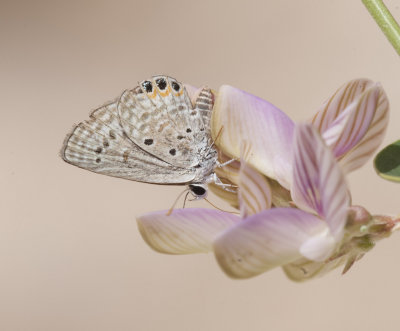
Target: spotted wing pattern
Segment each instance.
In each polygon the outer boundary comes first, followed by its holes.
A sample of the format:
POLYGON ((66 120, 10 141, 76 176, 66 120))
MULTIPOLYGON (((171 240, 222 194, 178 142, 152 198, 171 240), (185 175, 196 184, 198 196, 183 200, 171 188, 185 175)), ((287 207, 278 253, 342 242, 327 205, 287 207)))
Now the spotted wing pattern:
POLYGON ((185 168, 191 168, 199 164, 206 147, 209 143, 210 131, 209 121, 212 104, 211 90, 205 88, 200 94, 198 100, 202 97, 193 107, 185 89, 182 84, 170 77, 164 76, 154 76, 153 78, 142 82, 135 89, 124 92, 119 101, 118 110, 121 124, 129 139, 152 155, 174 166, 185 168))
POLYGON ((94 172, 111 176, 150 183, 167 184, 183 184, 192 181, 195 175, 194 169, 177 167, 159 159, 148 153, 128 139, 123 129, 120 124, 117 108, 117 102, 113 102, 96 110, 90 115, 90 119, 81 123, 76 126, 66 139, 61 154, 62 158, 67 162, 77 166, 94 172))

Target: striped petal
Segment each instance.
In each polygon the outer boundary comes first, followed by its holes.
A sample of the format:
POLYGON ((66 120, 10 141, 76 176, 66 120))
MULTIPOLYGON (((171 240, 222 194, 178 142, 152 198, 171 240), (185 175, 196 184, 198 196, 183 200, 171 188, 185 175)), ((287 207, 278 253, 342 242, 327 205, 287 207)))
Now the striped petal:
MULTIPOLYGON (((301 210, 293 208, 274 208, 251 216, 242 222, 224 232, 214 243, 214 253, 219 264, 228 275, 234 278, 246 278, 255 276, 278 266, 293 262, 304 257, 304 252, 314 254, 317 250, 319 258, 326 258, 332 252, 333 246, 328 246, 333 240, 318 240, 314 238, 322 238, 328 233, 326 224, 315 216, 301 210)), ((314 258, 315 254, 307 257, 314 258)))
POLYGON ((291 170, 292 137, 294 125, 288 116, 271 104, 257 97, 230 86, 224 85, 219 89, 215 104, 212 117, 212 134, 214 139, 222 127, 223 129, 222 134, 216 142, 217 146, 226 154, 235 158, 240 158, 240 148, 242 141, 248 141, 252 148, 253 153, 248 163, 260 172, 267 176, 278 180, 281 185, 288 189, 291 170))
MULTIPOLYGON (((239 209, 238 193, 236 192, 232 192, 228 191, 220 186, 210 182, 209 186, 208 186, 213 193, 227 202, 228 204, 237 209, 239 209)), ((222 181, 225 183, 231 184, 231 182, 222 181)))
POLYGON ((143 238, 150 247, 159 252, 169 254, 181 254, 202 253, 209 252, 212 248, 212 243, 218 234, 240 221, 239 217, 229 213, 220 211, 196 208, 174 210, 170 216, 166 215, 167 211, 161 211, 149 213, 138 217, 137 220, 139 230, 143 238))
POLYGON ((340 163, 345 172, 349 172, 357 169, 366 163, 369 159, 376 151, 382 142, 389 122, 389 103, 386 94, 381 87, 379 94, 379 98, 377 102, 377 108, 372 121, 364 137, 345 155, 340 159, 340 163))
POLYGON ((371 80, 365 79, 355 79, 345 84, 336 91, 321 107, 311 121, 313 125, 317 128, 320 133, 322 133, 328 129, 331 125, 343 111, 363 94, 365 90, 373 86, 374 84, 371 80))
POLYGON ((330 98, 324 104, 311 121, 323 136, 327 143, 334 151, 335 156, 340 160, 340 164, 346 172, 354 170, 362 166, 371 156, 379 146, 383 139, 388 122, 389 104, 385 93, 381 85, 366 79, 357 79, 349 82, 344 85, 330 98))
MULTIPOLYGON (((219 178, 224 178, 237 185, 239 176, 240 162, 236 160, 222 167, 219 167, 215 168, 215 172, 216 172, 219 178)), ((220 151, 219 154, 219 162, 222 164, 226 162, 231 162, 232 158, 224 154, 220 151)))
POLYGON ((241 217, 245 218, 249 216, 271 208, 272 200, 272 195, 269 183, 265 176, 261 174, 250 165, 247 161, 250 157, 251 148, 247 144, 242 149, 238 185, 239 183, 239 197, 241 217))
POLYGON ((295 134, 294 149, 293 182, 291 192, 293 200, 300 208, 317 212, 320 217, 326 220, 333 235, 337 240, 341 238, 344 226, 346 221, 347 209, 349 205, 349 199, 347 187, 344 176, 330 149, 325 144, 322 138, 311 124, 303 124, 296 127, 295 134))
POLYGON ((371 123, 377 108, 377 102, 379 98, 380 87, 378 85, 374 85, 363 92, 359 98, 347 107, 335 121, 323 134, 323 136, 327 142, 328 146, 333 150, 335 156, 339 158, 349 151, 352 148, 363 138, 371 123), (332 131, 336 132, 336 139, 332 142, 332 131), (331 136, 327 139, 325 138, 331 136))

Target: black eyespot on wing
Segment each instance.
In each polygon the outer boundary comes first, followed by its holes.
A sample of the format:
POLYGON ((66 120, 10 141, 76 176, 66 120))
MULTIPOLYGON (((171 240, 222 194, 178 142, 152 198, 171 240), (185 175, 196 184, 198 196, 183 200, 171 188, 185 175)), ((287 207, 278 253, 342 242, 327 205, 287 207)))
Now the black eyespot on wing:
POLYGON ((175 82, 172 82, 171 85, 173 89, 177 92, 179 92, 180 88, 179 84, 175 82))
POLYGON ((100 154, 102 152, 102 148, 100 147, 99 147, 94 151, 98 154, 100 154))
POLYGON ((199 196, 203 196, 206 192, 205 188, 201 186, 190 184, 192 185, 189 185, 190 190, 196 195, 199 196))
POLYGON ((191 133, 193 131, 189 128, 187 128, 186 131, 187 133, 191 133))
POLYGON ((153 139, 145 139, 144 142, 145 145, 152 145, 153 143, 153 139))
POLYGON ((183 139, 184 137, 185 136, 178 135, 177 138, 179 140, 183 139))
POLYGON ((176 155, 176 150, 175 149, 171 149, 170 151, 169 149, 169 153, 174 156, 176 155))
POLYGON ((153 91, 153 87, 151 82, 150 81, 146 81, 142 83, 142 85, 146 92, 149 93, 153 91))
POLYGON ((101 161, 100 157, 99 159, 98 157, 95 161, 97 162, 95 163, 100 163, 101 161))
POLYGON ((166 88, 167 84, 166 80, 164 78, 160 78, 156 80, 156 83, 158 87, 160 90, 164 90, 166 88))

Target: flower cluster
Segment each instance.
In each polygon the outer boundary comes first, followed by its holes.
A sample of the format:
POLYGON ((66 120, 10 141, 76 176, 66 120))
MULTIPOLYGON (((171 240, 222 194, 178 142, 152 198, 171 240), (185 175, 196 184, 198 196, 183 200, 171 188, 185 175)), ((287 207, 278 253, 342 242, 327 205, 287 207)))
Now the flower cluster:
MULTIPOLYGON (((175 210, 167 217, 166 211, 154 212, 138 217, 139 230, 146 242, 157 251, 170 254, 181 254, 213 252, 219 264, 228 275, 234 278, 245 278, 252 277, 281 265, 291 279, 301 281, 323 274, 341 265, 347 270, 372 247, 376 241, 391 234, 400 220, 385 216, 372 216, 363 207, 351 206, 351 198, 344 174, 361 167, 377 149, 383 138, 388 121, 388 100, 381 86, 366 79, 358 79, 348 82, 335 92, 308 122, 296 124, 284 113, 266 101, 230 86, 222 86, 217 93, 211 125, 213 138, 223 126, 223 133, 215 142, 219 149, 221 162, 232 158, 239 160, 217 170, 219 177, 238 186, 238 193, 228 192, 216 186, 212 187, 214 192, 240 210, 240 217, 231 213, 213 210, 195 208, 175 210)), ((195 89, 188 88, 189 93, 196 95, 195 89)))

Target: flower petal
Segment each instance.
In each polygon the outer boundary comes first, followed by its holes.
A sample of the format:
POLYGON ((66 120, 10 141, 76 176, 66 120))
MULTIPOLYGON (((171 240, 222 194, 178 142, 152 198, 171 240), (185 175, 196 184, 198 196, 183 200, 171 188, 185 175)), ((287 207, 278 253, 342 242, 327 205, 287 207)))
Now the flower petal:
POLYGON ((380 86, 376 84, 367 89, 352 103, 342 112, 332 124, 323 134, 323 136, 326 140, 328 145, 333 151, 335 156, 339 158, 349 151, 352 148, 362 139, 369 128, 377 108, 377 102, 379 98, 380 86), (336 139, 332 139, 332 131, 336 131, 336 139), (327 136, 331 136, 327 141, 327 136))
POLYGON ((337 268, 348 262, 349 256, 346 254, 334 259, 321 262, 311 261, 307 259, 300 259, 292 263, 283 266, 283 269, 286 274, 291 280, 300 282, 314 278, 317 276, 320 277, 337 268))
POLYGON ((367 89, 371 87, 374 83, 370 80, 366 79, 356 79, 348 82, 338 89, 321 107, 311 121, 313 125, 317 128, 320 133, 325 132, 342 112, 367 89))
POLYGON ((240 166, 239 177, 239 197, 241 217, 245 218, 249 216, 271 208, 272 200, 272 195, 268 180, 250 165, 247 162, 250 156, 251 147, 246 143, 242 149, 240 166))
POLYGON ((330 149, 324 143, 322 138, 311 124, 301 124, 296 127, 295 134, 294 151, 293 174, 293 182, 291 192, 293 200, 296 204, 303 209, 310 210, 317 212, 321 217, 327 221, 332 233, 335 238, 340 239, 346 221, 347 209, 349 205, 349 197, 347 187, 344 176, 330 149))
MULTIPOLYGON (((216 239, 214 246, 215 255, 219 264, 228 275, 234 278, 245 278, 252 277, 278 266, 293 262, 303 257, 300 251, 302 246, 314 237, 326 232, 327 227, 325 223, 315 216, 301 210, 293 208, 274 208, 252 216, 233 227, 229 229, 216 239)), ((328 255, 330 252, 322 252, 328 255)))
POLYGON ((323 261, 327 259, 330 255, 335 245, 335 240, 330 234, 329 228, 326 228, 324 231, 306 241, 300 248, 300 251, 302 255, 310 260, 317 261, 323 261))
POLYGON ((345 172, 350 172, 360 167, 365 164, 378 148, 381 143, 382 143, 389 120, 389 103, 386 94, 382 88, 380 88, 379 97, 377 104, 377 108, 373 120, 369 127, 367 132, 358 144, 351 149, 340 161, 340 163, 345 172))
MULTIPOLYGON (((236 160, 222 167, 216 167, 215 170, 216 173, 220 179, 226 179, 233 183, 237 185, 238 184, 239 176, 240 162, 236 160)), ((218 159, 221 164, 232 161, 232 158, 224 154, 220 151, 219 152, 219 157, 218 159)))
MULTIPOLYGON (((346 119, 341 114, 354 102, 361 98, 363 94, 369 90, 379 89, 379 95, 376 101, 375 109, 371 108, 372 103, 363 103, 367 107, 363 110, 366 116, 362 116, 354 114, 354 121, 348 122, 357 125, 359 129, 352 129, 353 140, 351 140, 353 146, 347 145, 345 152, 348 152, 344 155, 338 148, 335 152, 335 156, 341 156, 340 163, 345 172, 352 171, 362 166, 376 150, 381 143, 388 123, 389 105, 386 94, 380 84, 376 84, 370 80, 366 79, 356 79, 345 84, 339 89, 327 100, 314 117, 311 122, 316 126, 319 132, 323 134, 326 139, 328 145, 333 145, 338 138, 341 129, 337 122, 339 118, 346 119), (372 123, 370 120, 371 112, 373 112, 372 123)), ((349 136, 342 138, 342 143, 348 141, 349 136)), ((374 102, 376 95, 372 95, 370 101, 374 102)), ((354 125, 349 125, 350 129, 354 125)))
POLYGON ((220 211, 196 208, 174 210, 170 216, 166 216, 167 211, 161 211, 149 213, 138 217, 137 220, 139 230, 143 238, 150 247, 159 252, 170 254, 184 254, 208 252, 212 249, 212 243, 216 236, 226 229, 240 221, 239 217, 229 213, 220 211))
MULTIPOLYGON (((215 183, 210 183, 208 186, 211 191, 216 195, 227 202, 228 203, 233 207, 237 209, 239 209, 238 193, 233 190, 232 191, 234 192, 228 191, 219 185, 213 184, 215 183)), ((223 180, 222 182, 228 184, 234 184, 231 182, 223 180)))
POLYGON ((290 118, 277 108, 266 101, 240 90, 230 86, 224 85, 219 89, 214 107, 211 124, 212 136, 215 138, 221 128, 223 128, 222 134, 216 141, 217 146, 226 154, 236 158, 240 158, 240 147, 242 141, 248 141, 251 145, 253 154, 249 161, 249 164, 265 175, 278 180, 286 188, 290 187, 288 179, 291 173, 291 161, 292 139, 294 125, 290 118))

